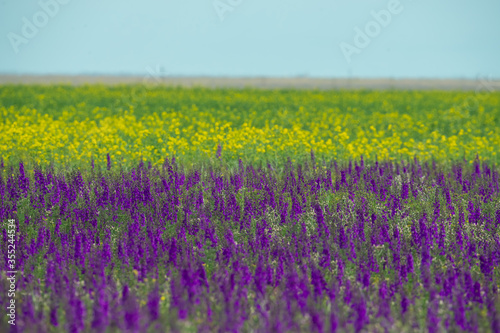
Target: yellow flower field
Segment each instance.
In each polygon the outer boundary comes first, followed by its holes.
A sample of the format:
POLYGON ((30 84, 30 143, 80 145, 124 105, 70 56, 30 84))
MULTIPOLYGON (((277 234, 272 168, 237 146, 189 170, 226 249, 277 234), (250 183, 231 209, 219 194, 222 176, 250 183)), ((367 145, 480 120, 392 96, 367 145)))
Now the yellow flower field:
POLYGON ((396 91, 304 91, 282 90, 268 91, 253 89, 155 88, 151 89, 140 86, 85 86, 81 87, 61 86, 0 86, 0 154, 6 162, 20 159, 45 164, 52 162, 58 165, 65 163, 88 165, 93 157, 96 164, 105 165, 108 152, 114 164, 125 163, 142 158, 155 164, 161 164, 166 157, 176 156, 187 161, 195 161, 205 157, 215 158, 218 144, 222 145, 221 159, 236 160, 241 157, 251 162, 281 160, 284 156, 299 159, 310 154, 311 149, 318 158, 355 159, 363 155, 365 159, 391 160, 418 157, 424 159, 450 160, 464 158, 471 160, 476 156, 496 163, 500 137, 500 93, 396 91))

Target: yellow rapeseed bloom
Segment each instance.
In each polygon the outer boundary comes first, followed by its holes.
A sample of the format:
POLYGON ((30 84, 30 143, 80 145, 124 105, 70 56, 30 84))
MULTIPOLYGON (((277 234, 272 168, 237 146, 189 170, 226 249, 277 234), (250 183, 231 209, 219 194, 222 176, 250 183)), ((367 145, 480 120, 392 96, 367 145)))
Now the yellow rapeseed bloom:
POLYGON ((291 94, 285 91, 270 92, 249 90, 225 90, 166 88, 152 94, 140 87, 124 87, 111 89, 103 86, 71 87, 56 86, 48 88, 34 87, 4 86, 0 88, 0 96, 16 96, 21 100, 40 95, 28 107, 18 103, 8 104, 0 97, 0 154, 5 161, 30 158, 41 163, 89 163, 92 156, 95 163, 105 165, 108 153, 115 164, 137 161, 140 156, 156 165, 162 164, 167 156, 182 156, 193 161, 203 157, 214 157, 220 143, 222 147, 221 157, 225 159, 245 158, 251 161, 264 161, 282 156, 307 157, 312 149, 318 158, 331 157, 346 159, 363 157, 384 159, 429 158, 446 159, 475 158, 497 160, 497 152, 500 145, 500 127, 496 119, 500 118, 500 93, 490 93, 477 97, 474 109, 455 101, 465 101, 476 96, 468 92, 336 91, 298 91, 291 94), (101 100, 121 100, 123 96, 130 96, 130 89, 135 89, 133 102, 128 101, 118 105, 98 105, 101 100), (47 101, 53 101, 50 109, 44 106, 47 101), (81 102, 84 94, 87 102, 81 102))

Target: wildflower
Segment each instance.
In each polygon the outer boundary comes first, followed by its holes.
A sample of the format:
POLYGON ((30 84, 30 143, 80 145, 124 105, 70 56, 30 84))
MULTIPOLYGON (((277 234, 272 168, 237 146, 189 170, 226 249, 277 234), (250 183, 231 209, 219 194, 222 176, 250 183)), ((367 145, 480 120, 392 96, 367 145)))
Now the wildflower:
POLYGON ((222 147, 221 143, 219 142, 217 149, 216 156, 218 158, 220 158, 221 157, 222 147))
POLYGON ((106 155, 107 159, 107 170, 110 170, 111 168, 111 159, 109 153, 106 155))

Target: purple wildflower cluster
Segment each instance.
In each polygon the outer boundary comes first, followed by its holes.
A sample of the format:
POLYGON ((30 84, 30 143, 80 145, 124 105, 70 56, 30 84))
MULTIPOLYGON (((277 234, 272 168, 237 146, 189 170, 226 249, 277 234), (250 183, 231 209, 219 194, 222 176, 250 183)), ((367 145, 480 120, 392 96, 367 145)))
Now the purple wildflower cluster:
MULTIPOLYGON (((16 236, 19 316, 16 330, 44 332, 56 330, 76 332, 116 330, 134 332, 194 329, 201 332, 234 332, 252 330, 263 332, 308 331, 318 332, 353 331, 381 332, 407 329, 431 331, 500 331, 498 304, 500 238, 499 171, 485 163, 460 163, 446 167, 414 160, 410 163, 375 163, 368 165, 362 159, 341 167, 336 162, 320 165, 311 153, 313 163, 295 165, 288 161, 279 171, 271 166, 256 168, 242 163, 232 172, 213 166, 187 170, 173 160, 167 160, 161 169, 139 165, 128 171, 89 169, 85 175, 78 170, 63 174, 37 168, 28 176, 24 166, 0 173, 0 216, 3 221, 16 216, 17 232, 16 236)), ((0 237, 2 253, 0 268, 0 307, 6 309, 7 234, 4 228, 0 237)), ((0 331, 7 331, 8 325, 2 320, 0 331)))

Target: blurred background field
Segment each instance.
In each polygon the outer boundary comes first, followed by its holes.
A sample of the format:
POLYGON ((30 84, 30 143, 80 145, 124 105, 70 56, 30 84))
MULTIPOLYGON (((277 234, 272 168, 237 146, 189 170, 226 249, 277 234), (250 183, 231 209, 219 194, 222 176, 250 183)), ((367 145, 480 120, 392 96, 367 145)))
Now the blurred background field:
POLYGON ((500 92, 333 90, 327 91, 282 89, 270 90, 225 88, 221 89, 131 85, 106 86, 98 85, 71 86, 67 85, 0 85, 0 153, 5 163, 22 161, 59 167, 66 166, 89 166, 93 158, 95 164, 105 166, 108 153, 114 165, 120 164, 125 167, 140 159, 158 166, 167 158, 175 156, 186 165, 202 159, 216 159, 219 151, 221 160, 235 166, 240 158, 252 163, 270 163, 281 166, 289 155, 297 162, 310 157, 311 149, 318 159, 348 160, 363 157, 367 160, 409 160, 416 156, 423 160, 452 161, 464 158, 472 162, 476 156, 485 161, 498 162, 496 147, 500 146, 500 92))

